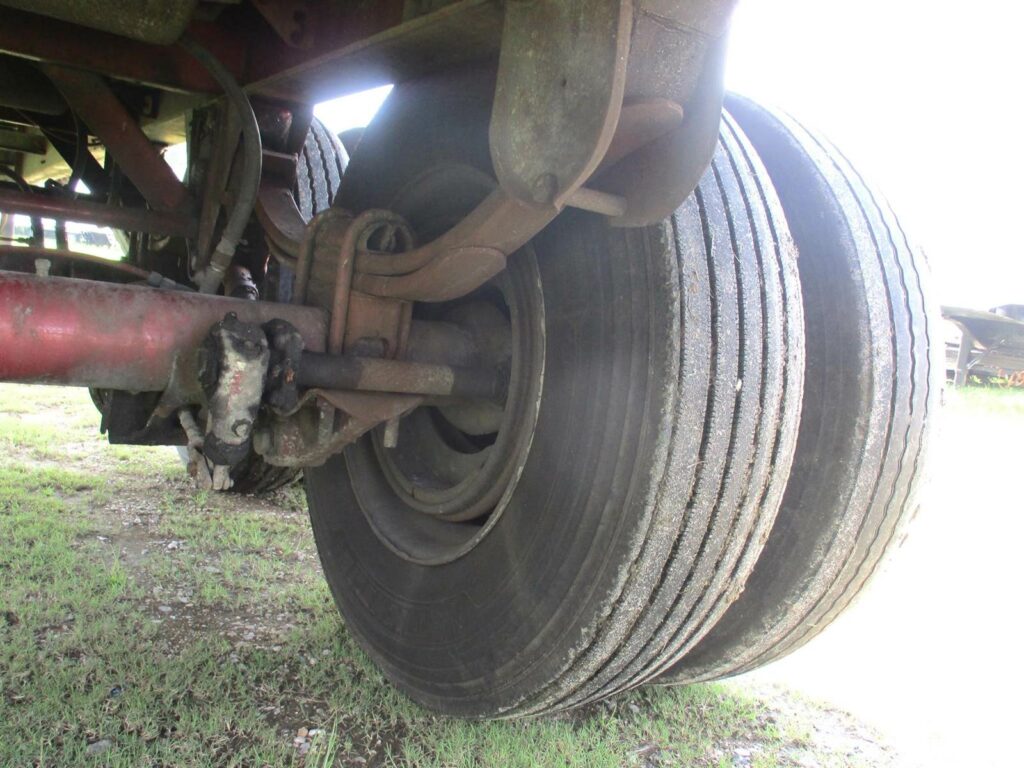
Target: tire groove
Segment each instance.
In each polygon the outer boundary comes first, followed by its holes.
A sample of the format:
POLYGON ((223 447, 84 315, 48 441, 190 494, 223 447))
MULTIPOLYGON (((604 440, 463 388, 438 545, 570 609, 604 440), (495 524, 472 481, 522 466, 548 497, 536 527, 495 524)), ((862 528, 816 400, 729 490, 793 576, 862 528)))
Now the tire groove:
MULTIPOLYGON (((910 308, 906 301, 906 289, 902 276, 902 268, 898 263, 897 250, 889 232, 879 232, 860 195, 842 166, 821 140, 804 130, 810 137, 832 161, 834 167, 843 179, 859 210, 865 221, 886 286, 886 294, 890 304, 890 328, 897 329, 894 309, 893 287, 885 277, 889 271, 882 255, 882 250, 879 246, 880 238, 886 235, 893 252, 893 261, 897 263, 897 270, 900 274, 901 280, 899 295, 907 311, 908 327, 911 316, 910 308)), ((911 433, 915 381, 913 376, 914 368, 914 348, 911 340, 909 347, 911 366, 911 373, 907 395, 907 425, 903 433, 902 448, 896 462, 895 473, 888 489, 882 487, 882 479, 885 473, 884 467, 878 474, 874 491, 864 516, 862 524, 855 541, 859 542, 871 515, 872 509, 885 491, 890 491, 884 503, 880 520, 868 545, 868 553, 872 550, 889 518, 885 513, 891 509, 892 502, 898 490, 903 472, 903 463, 911 433)), ((898 383, 900 370, 898 341, 895 333, 892 348, 892 372, 893 394, 890 406, 890 416, 887 426, 884 454, 888 463, 894 438, 894 431, 902 403, 898 402, 898 383)), ((833 610, 838 602, 844 598, 851 585, 856 581, 857 574, 865 560, 850 566, 859 553, 856 544, 850 551, 839 572, 844 573, 852 566, 854 571, 829 606, 822 613, 822 618, 828 616, 833 610)), ((808 616, 818 612, 820 603, 816 603, 813 609, 808 612, 808 616)), ((798 639, 793 639, 792 643, 797 644, 808 635, 805 631, 798 639)), ((823 601, 831 590, 822 595, 823 601)), ((904 331, 909 329, 900 327, 899 331, 904 331)), ((880 221, 881 225, 885 227, 884 221, 880 221)), ((818 621, 812 626, 817 627, 818 621)))
MULTIPOLYGON (((717 335, 717 312, 714 298, 712 253, 710 232, 704 231, 705 259, 712 287, 709 307, 711 314, 710 329, 709 360, 710 381, 714 381, 716 377, 718 336, 717 335)), ((703 474, 704 463, 711 437, 710 420, 706 417, 703 421, 701 441, 698 451, 698 465, 700 469, 694 476, 691 488, 697 487, 703 474)), ((582 700, 564 707, 563 702, 571 700, 578 694, 578 689, 563 697, 554 709, 566 709, 604 697, 599 693, 588 695, 582 700)), ((601 676, 601 673, 617 660, 613 657, 584 681, 583 686, 601 676)), ((678 222, 675 216, 669 218, 672 234, 672 248, 678 242, 676 238, 678 222)), ((699 189, 694 192, 698 211, 704 211, 703 193, 699 189)), ((714 388, 712 384, 708 391, 705 408, 705 414, 714 402, 714 388)), ((652 590, 647 599, 647 606, 650 606, 656 590, 652 590)), ((683 266, 678 251, 676 256, 681 274, 683 266)), ((680 356, 686 355, 685 344, 680 344, 680 356)), ((638 615, 637 622, 643 621, 644 611, 638 615)), ((679 370, 680 377, 684 372, 684 366, 680 363, 679 370)), ((667 478, 663 477, 659 485, 659 489, 667 478)), ((678 545, 678 536, 672 550, 678 545)), ((701 213, 699 221, 704 221, 704 217, 701 213)), ((680 303, 684 298, 680 291, 680 303)), ((685 315, 681 306, 681 317, 685 315)), ((678 425, 674 421, 673 428, 678 425)), ((671 554, 666 564, 671 560, 671 554)))
MULTIPOLYGON (((705 605, 710 589, 716 596, 728 591, 729 579, 722 583, 721 568, 723 560, 730 553, 726 545, 706 569, 707 582, 701 590, 692 596, 693 603, 680 621, 679 615, 681 595, 692 582, 692 574, 684 581, 684 586, 638 653, 616 676, 600 694, 605 695, 611 691, 634 686, 649 678, 665 655, 678 653, 681 633, 688 628, 694 612, 705 605), (659 651, 651 651, 654 645, 661 646, 659 651), (666 630, 672 634, 665 638, 666 630)), ((730 440, 726 455, 730 459, 720 480, 715 500, 709 503, 716 509, 701 544, 697 562, 708 556, 707 545, 723 522, 716 519, 724 493, 734 493, 748 481, 759 454, 758 428, 749 440, 749 457, 741 469, 736 470, 735 453, 741 397, 746 397, 751 389, 743 388, 734 397, 730 440)), ((734 172, 736 190, 727 189, 718 169, 722 162, 717 156, 706 178, 717 188, 716 199, 721 201, 729 236, 730 251, 735 261, 742 250, 739 246, 736 223, 740 215, 750 218, 749 201, 744 199, 742 177, 734 172), (735 207, 734 195, 739 195, 743 214, 739 214, 735 207)), ((747 494, 745 490, 730 508, 735 510, 727 523, 733 533, 744 522, 743 512, 747 494)), ((737 267, 734 272, 737 289, 736 300, 738 317, 745 311, 744 304, 751 291, 742 289, 743 271, 737 267)), ((745 336, 749 323, 745 318, 738 326, 743 330, 735 348, 741 351, 747 348, 745 336)), ((738 379, 745 380, 744 355, 740 354, 737 367, 738 379)), ((766 378, 760 375, 757 396, 758 406, 763 402, 762 395, 766 378)), ((702 198, 701 218, 704 223, 710 220, 702 198)), ((707 238, 705 250, 711 256, 715 251, 707 238)), ((729 149, 724 147, 720 152, 729 163, 729 149)), ((720 541, 730 541, 728 530, 725 535, 716 537, 720 541)), ((758 282, 758 299, 762 294, 763 285, 758 282)), ((764 409, 758 409, 757 427, 764 409)), ((680 537, 672 555, 677 556, 680 537)), ((765 304, 757 302, 762 314, 765 304)), ((765 335, 762 331, 762 350, 765 343, 765 335)), ((714 263, 709 260, 709 269, 714 270, 714 263)), ((710 228, 705 231, 706 239, 710 234, 710 228)))
MULTIPOLYGON (((664 654, 676 652, 666 650, 675 644, 679 632, 690 619, 690 615, 684 616, 682 624, 673 612, 674 605, 656 626, 634 656, 615 675, 596 696, 604 696, 639 684, 650 677, 664 654), (666 631, 672 632, 668 638, 663 637, 666 631)), ((757 458, 760 441, 766 378, 759 375, 757 421, 751 441, 751 455, 744 470, 744 478, 748 478, 757 458)), ((748 321, 745 308, 742 270, 736 268, 737 300, 740 332, 736 347, 741 350, 746 349, 748 321)), ((727 454, 733 456, 741 413, 741 398, 750 390, 737 390, 734 398, 731 440, 727 454)), ((767 339, 763 293, 763 286, 759 282, 758 290, 761 325, 761 365, 767 359, 764 354, 767 344, 767 339)), ((740 250, 733 214, 727 217, 732 249, 735 258, 739 258, 740 250)), ((745 490, 735 506, 738 512, 733 519, 733 529, 742 522, 742 514, 747 498, 745 490)), ((719 573, 722 560, 727 553, 724 549, 710 569, 711 586, 719 573)), ((737 373, 739 381, 747 381, 746 356, 741 354, 737 373)), ((665 571, 671 564, 670 559, 665 562, 661 577, 657 581, 660 587, 652 592, 651 601, 657 597, 665 571)), ((733 468, 731 464, 723 477, 722 488, 728 486, 733 468)), ((716 181, 723 201, 727 196, 720 177, 716 181)), ((730 151, 725 147, 722 154, 731 162, 730 151)), ((741 196, 743 192, 739 174, 735 173, 741 196)), ((752 220, 750 209, 745 205, 745 214, 748 220, 752 220)), ((759 254, 755 243, 754 252, 760 265, 759 254)), ((694 605, 700 605, 705 597, 699 597, 694 605)), ((714 532, 712 524, 709 536, 714 532)), ((754 273, 760 275, 759 267, 754 273)))
MULTIPOLYGON (((831 589, 827 588, 803 613, 803 619, 774 641, 773 645, 737 669, 736 674, 749 671, 799 647, 812 634, 828 625, 815 620, 808 623, 809 619, 819 613, 821 607, 829 597, 831 589)), ((830 160, 856 202, 857 208, 863 218, 873 246, 873 253, 884 285, 890 328, 896 328, 891 293, 885 279, 886 269, 878 244, 878 238, 860 201, 842 171, 830 157, 826 148, 800 124, 793 120, 830 160)), ((894 339, 891 348, 891 372, 890 377, 892 392, 889 403, 882 454, 887 459, 892 441, 897 402, 898 348, 894 339)), ((853 541, 858 542, 868 523, 874 506, 881 493, 881 485, 885 472, 886 460, 875 476, 869 500, 853 541)), ((855 543, 844 557, 837 573, 845 573, 858 550, 855 543)), ((838 534, 832 541, 833 546, 838 539, 838 534)), ((823 562, 821 573, 827 560, 823 562)))
MULTIPOLYGON (((837 148, 833 148, 834 153, 844 160, 850 173, 858 179, 865 195, 876 210, 894 252, 894 261, 900 276, 900 283, 909 322, 905 329, 909 336, 911 365, 907 428, 904 437, 904 446, 910 445, 915 409, 918 379, 917 338, 912 320, 914 316, 911 293, 907 282, 903 254, 895 242, 888 217, 862 176, 837 148)), ((893 501, 898 501, 902 509, 892 522, 889 533, 882 545, 881 554, 872 561, 868 558, 860 563, 848 584, 825 613, 830 616, 840 606, 839 611, 854 598, 847 593, 856 584, 858 589, 871 578, 900 528, 900 524, 906 513, 906 504, 914 490, 919 458, 923 449, 923 440, 918 440, 909 476, 905 472, 904 461, 907 457, 906 449, 900 457, 896 481, 906 481, 906 487, 901 499, 896 499, 899 489, 895 483, 886 505, 887 511, 893 509, 893 501), (867 574, 860 578, 862 569, 867 562, 872 562, 867 574)), ((917 406, 926 408, 922 418, 926 418, 930 375, 924 375, 925 388, 922 402, 917 406)), ((886 526, 882 524, 878 529, 868 549, 873 549, 886 526)), ((910 246, 904 234, 904 245, 910 246)), ((888 514, 882 522, 889 522, 888 514)), ((922 314, 927 324, 927 317, 922 310, 922 314)))
MULTIPOLYGON (((799 407, 799 402, 792 403, 794 381, 788 361, 790 353, 787 342, 791 335, 793 316, 788 312, 783 312, 783 319, 785 330, 780 336, 781 351, 784 362, 780 380, 779 408, 777 422, 784 422, 786 405, 799 407)), ((772 207, 769 202, 761 176, 750 155, 748 149, 731 120, 723 119, 734 139, 739 151, 743 154, 765 211, 771 211, 772 207)), ((770 214, 765 220, 772 239, 771 249, 780 274, 780 290, 784 295, 787 290, 787 281, 781 277, 785 274, 786 264, 782 256, 782 240, 777 229, 777 222, 770 214)), ((747 558, 752 552, 751 545, 756 546, 758 555, 770 529, 770 525, 760 530, 752 530, 740 559, 736 565, 733 573, 745 570, 749 573, 752 563, 747 567, 747 558)), ((772 444, 770 463, 770 476, 774 476, 776 468, 780 466, 780 455, 784 449, 783 442, 777 432, 772 444)), ((763 504, 773 492, 780 495, 785 484, 766 482, 759 495, 758 502, 763 504)), ((729 595, 723 595, 709 613, 713 617, 711 626, 722 614, 716 613, 721 601, 729 595)), ((782 302, 784 306, 796 307, 800 300, 790 297, 782 302)), ((762 245, 759 240, 755 247, 760 257, 762 245)), ((768 359, 767 339, 766 335, 764 359, 768 359)), ((802 371, 796 386, 802 387, 802 371)), ((793 440, 789 440, 790 458, 793 440)), ((802 313, 793 312, 801 315, 799 325, 802 325, 802 313)), ((736 162, 730 152, 730 162, 736 162)), ((747 192, 744 188, 741 193, 746 196, 747 192)), ((767 300, 765 299, 765 310, 767 313, 767 300)), ((748 211, 752 211, 748 201, 748 211)), ((788 475, 788 469, 782 470, 788 475)), ((669 665, 663 665, 661 671, 669 665)))
MULTIPOLYGON (((924 358, 931 345, 923 284, 905 234, 890 210, 884 207, 846 158, 787 116, 783 117, 741 99, 735 99, 741 124, 753 130, 755 149, 768 153, 786 196, 787 215, 833 216, 829 223, 800 228, 814 255, 818 238, 849 236, 854 252, 847 258, 863 270, 863 285, 846 296, 866 303, 861 327, 870 332, 866 354, 875 378, 864 375, 859 397, 849 409, 849 428, 865 429, 858 440, 841 449, 848 463, 835 477, 844 491, 830 509, 823 488, 814 488, 814 451, 832 447, 836 438, 810 431, 799 493, 791 503, 810 505, 790 512, 790 525, 797 525, 822 504, 829 521, 819 528, 821 539, 806 538, 806 570, 755 569, 754 592, 744 596, 744 614, 734 614, 710 643, 680 662, 680 670, 669 670, 669 682, 692 681, 747 671, 794 650, 828 625, 871 577, 898 534, 921 469, 932 396, 931 371, 924 358), (788 580, 776 591, 769 580, 777 574, 788 580)), ((829 272, 825 268, 807 273, 812 285, 828 286, 829 272)), ((798 542, 783 529, 772 556, 783 557, 780 547, 798 542)), ((838 379, 819 374, 814 380, 820 396, 838 379)), ((834 360, 849 360, 856 343, 853 338, 834 360)), ((818 365, 828 365, 819 334, 817 343, 818 365)), ((812 296, 827 302, 823 288, 812 296)))

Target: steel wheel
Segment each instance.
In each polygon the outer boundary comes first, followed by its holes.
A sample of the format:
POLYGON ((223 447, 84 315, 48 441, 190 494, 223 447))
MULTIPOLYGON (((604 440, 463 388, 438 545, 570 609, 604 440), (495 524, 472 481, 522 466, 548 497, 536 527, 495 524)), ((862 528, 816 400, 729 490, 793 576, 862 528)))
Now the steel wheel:
MULTIPOLYGON (((324 570, 349 629, 392 681, 420 702, 443 712, 466 716, 505 716, 563 709, 615 693, 648 678, 655 667, 701 636, 739 590, 780 500, 795 437, 802 366, 802 327, 792 250, 769 190, 759 186, 747 150, 728 132, 713 168, 697 192, 671 219, 648 229, 615 230, 594 214, 566 213, 513 257, 506 274, 465 303, 424 309, 461 323, 469 334, 497 316, 477 302, 508 310, 512 343, 509 393, 496 434, 465 413, 416 413, 399 429, 398 452, 408 438, 407 461, 388 455, 377 434, 306 474, 310 513, 324 570), (476 474, 480 462, 442 473, 452 453, 474 456, 489 450, 501 458, 495 474, 476 474), (485 476, 471 502, 452 489, 485 476), (421 447, 440 444, 442 457, 418 455, 421 447), (437 493, 409 494, 412 484, 437 493)), ((402 201, 426 198, 472 203, 473 194, 415 194, 415 186, 431 174, 465 178, 449 169, 468 166, 486 174, 488 105, 470 80, 455 79, 398 87, 361 140, 341 193, 342 205, 353 210, 387 206, 405 213, 422 239, 446 224, 437 208, 425 219, 402 201)))
POLYGON ((543 306, 536 261, 527 249, 492 283, 462 300, 428 308, 430 316, 455 324, 474 340, 473 348, 483 350, 484 360, 472 359, 473 364, 490 364, 508 372, 508 393, 503 403, 445 403, 421 407, 402 420, 396 447, 384 448, 383 426, 345 453, 354 490, 373 512, 366 517, 378 536, 397 555, 414 564, 443 564, 466 554, 491 531, 507 507, 514 478, 522 470, 537 421, 544 362, 543 306))

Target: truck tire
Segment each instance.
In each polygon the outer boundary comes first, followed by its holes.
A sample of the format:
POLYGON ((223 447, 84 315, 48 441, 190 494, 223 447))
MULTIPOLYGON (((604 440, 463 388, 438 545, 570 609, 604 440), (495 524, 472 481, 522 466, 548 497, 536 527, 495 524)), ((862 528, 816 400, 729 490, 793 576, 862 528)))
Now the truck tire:
POLYGON ((334 204, 348 161, 348 154, 337 136, 327 129, 320 120, 314 117, 307 135, 296 165, 296 175, 295 196, 299 210, 307 221, 320 212, 329 208, 334 204))
MULTIPOLYGON (((403 420, 395 452, 417 458, 425 469, 395 481, 398 460, 371 434, 305 475, 309 510, 324 572, 349 630, 389 679, 415 700, 439 712, 464 717, 505 717, 554 711, 606 697, 649 677, 655 667, 706 631, 742 587, 781 500, 795 441, 802 376, 803 327, 793 251, 780 209, 738 134, 724 131, 721 146, 701 186, 671 218, 653 227, 621 230, 592 214, 568 211, 510 259, 509 268, 479 295, 504 295, 512 336, 512 371, 503 420, 489 447, 512 446, 496 501, 475 518, 455 520, 424 503, 438 487, 415 486, 416 478, 438 476, 417 442, 424 428, 413 423, 423 407, 403 420)), ((466 198, 465 189, 408 195, 410 181, 466 162, 489 173, 486 139, 490 104, 457 79, 398 86, 361 139, 339 197, 345 208, 392 207, 421 229, 434 221, 458 219, 444 204, 466 198)), ((467 453, 472 435, 456 436, 467 453)))
POLYGON ((933 314, 924 285, 925 266, 890 209, 835 147, 791 118, 738 96, 729 96, 726 107, 759 154, 779 196, 799 251, 799 270, 806 322, 806 360, 803 411, 794 462, 784 500, 767 542, 742 594, 701 642, 659 678, 660 683, 687 683, 743 673, 790 653, 818 634, 849 606, 899 540, 902 526, 915 510, 914 493, 924 467, 924 453, 938 389, 935 377, 942 367, 933 364, 933 314))

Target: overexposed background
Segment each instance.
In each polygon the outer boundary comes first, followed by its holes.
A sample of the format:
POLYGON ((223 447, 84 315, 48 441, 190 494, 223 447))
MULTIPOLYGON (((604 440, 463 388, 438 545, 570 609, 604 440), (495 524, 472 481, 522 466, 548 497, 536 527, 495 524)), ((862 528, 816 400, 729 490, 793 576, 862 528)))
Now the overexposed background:
MULTIPOLYGON (((1017 230, 1024 215, 1024 108, 1020 105, 1024 73, 1024 5, 998 0, 741 0, 732 24, 727 87, 783 109, 830 138, 886 196, 931 263, 936 298, 942 303, 985 309, 1003 303, 1024 303, 1024 248, 1017 230)), ((1015 551, 1021 535, 1020 503, 1012 487, 1016 424, 998 413, 969 419, 954 407, 933 451, 933 480, 926 486, 921 510, 904 546, 851 612, 809 646, 778 663, 735 681, 740 687, 782 686, 850 711, 879 730, 902 753, 901 765, 956 768, 1021 764, 1012 742, 1024 673, 1016 649, 1020 632, 1014 585, 1021 584, 1015 551)), ((380 89, 319 106, 318 115, 337 131, 367 122, 388 91, 380 89)))
POLYGON ((788 0, 741 0, 734 22, 728 76, 728 86, 779 105, 825 132, 881 187, 931 260, 940 301, 983 308, 1003 303, 1024 303, 1024 249, 1016 229, 1024 208, 1021 87, 1024 79, 1023 4, 999 0, 788 0))
MULTIPOLYGON (((782 108, 830 137, 888 197, 932 264, 938 297, 942 303, 985 308, 1005 303, 1024 303, 1024 250, 1016 225, 1024 216, 1024 162, 1021 93, 1024 82, 1024 5, 1004 0, 975 0, 972 4, 950 0, 741 0, 733 21, 727 81, 729 88, 782 108)), ((319 105, 317 115, 335 131, 366 124, 390 89, 385 87, 319 105)))

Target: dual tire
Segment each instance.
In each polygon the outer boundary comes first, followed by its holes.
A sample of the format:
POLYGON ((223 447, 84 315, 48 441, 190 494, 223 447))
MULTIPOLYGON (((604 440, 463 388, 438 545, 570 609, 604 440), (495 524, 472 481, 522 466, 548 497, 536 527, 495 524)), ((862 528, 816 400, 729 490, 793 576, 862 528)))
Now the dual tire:
MULTIPOLYGON (((462 717, 507 717, 568 709, 650 681, 684 682, 736 673, 794 648, 849 602, 896 535, 917 474, 931 394, 924 296, 905 282, 918 269, 910 248, 892 248, 858 273, 863 250, 825 257, 811 282, 800 219, 815 218, 776 191, 775 160, 745 136, 747 114, 734 102, 737 118, 724 115, 719 147, 698 189, 670 218, 652 227, 623 230, 590 213, 566 212, 512 258, 505 275, 461 306, 427 308, 428 316, 506 318, 511 341, 510 395, 493 434, 455 434, 441 411, 399 431, 399 447, 389 450, 372 434, 305 476, 310 513, 324 571, 348 628, 394 684, 427 707, 462 717), (452 503, 497 456, 509 464, 485 509, 452 515, 452 503), (832 283, 852 312, 809 332, 831 303, 832 283), (422 457, 443 440, 459 472, 422 457), (859 470, 847 469, 843 458, 860 449, 859 470), (834 359, 830 338, 851 338, 834 359), (747 602, 756 605, 762 617, 748 620, 747 602), (854 359, 871 375, 848 373, 854 359), (835 545, 819 557, 822 539, 835 545)), ((438 179, 493 173, 487 159, 488 87, 445 80, 398 87, 359 143, 338 197, 352 211, 384 206, 404 214, 420 230, 465 213, 465 184, 445 195, 438 179), (430 216, 407 202, 425 198, 409 188, 426 178, 432 190, 430 216)), ((864 187, 851 197, 864 203, 864 187)), ((850 213, 837 203, 835 217, 850 213)))
MULTIPOLYGON (((702 636, 741 589, 779 504, 796 438, 803 364, 803 326, 794 251, 779 207, 750 146, 728 121, 711 170, 696 193, 665 223, 642 229, 615 229, 598 215, 567 212, 512 259, 509 278, 530 287, 533 316, 513 323, 512 335, 537 334, 543 364, 531 370, 536 412, 521 465, 496 505, 476 519, 451 523, 416 507, 390 482, 378 449, 368 437, 322 467, 306 470, 306 485, 314 531, 327 578, 349 629, 395 684, 429 707, 461 716, 512 716, 572 707, 638 684, 702 636), (392 534, 403 515, 410 535, 392 534)), ((423 178, 436 168, 486 156, 463 141, 421 142, 403 169, 360 185, 400 141, 409 124, 428 137, 454 123, 486 140, 486 132, 467 129, 486 125, 487 103, 470 99, 471 88, 450 89, 427 83, 396 94, 361 140, 342 191, 342 204, 353 209, 382 206, 400 209, 410 179, 423 178)))
POLYGON ((799 270, 806 323, 807 360, 804 381, 803 411, 793 466, 778 516, 756 565, 737 601, 689 653, 660 677, 661 683, 686 683, 739 674, 786 655, 816 636, 850 605, 901 538, 907 520, 913 515, 939 386, 940 367, 931 357, 935 314, 927 298, 925 267, 887 203, 869 186, 838 149, 791 118, 738 96, 729 96, 726 107, 759 154, 782 205, 799 252, 799 270))

